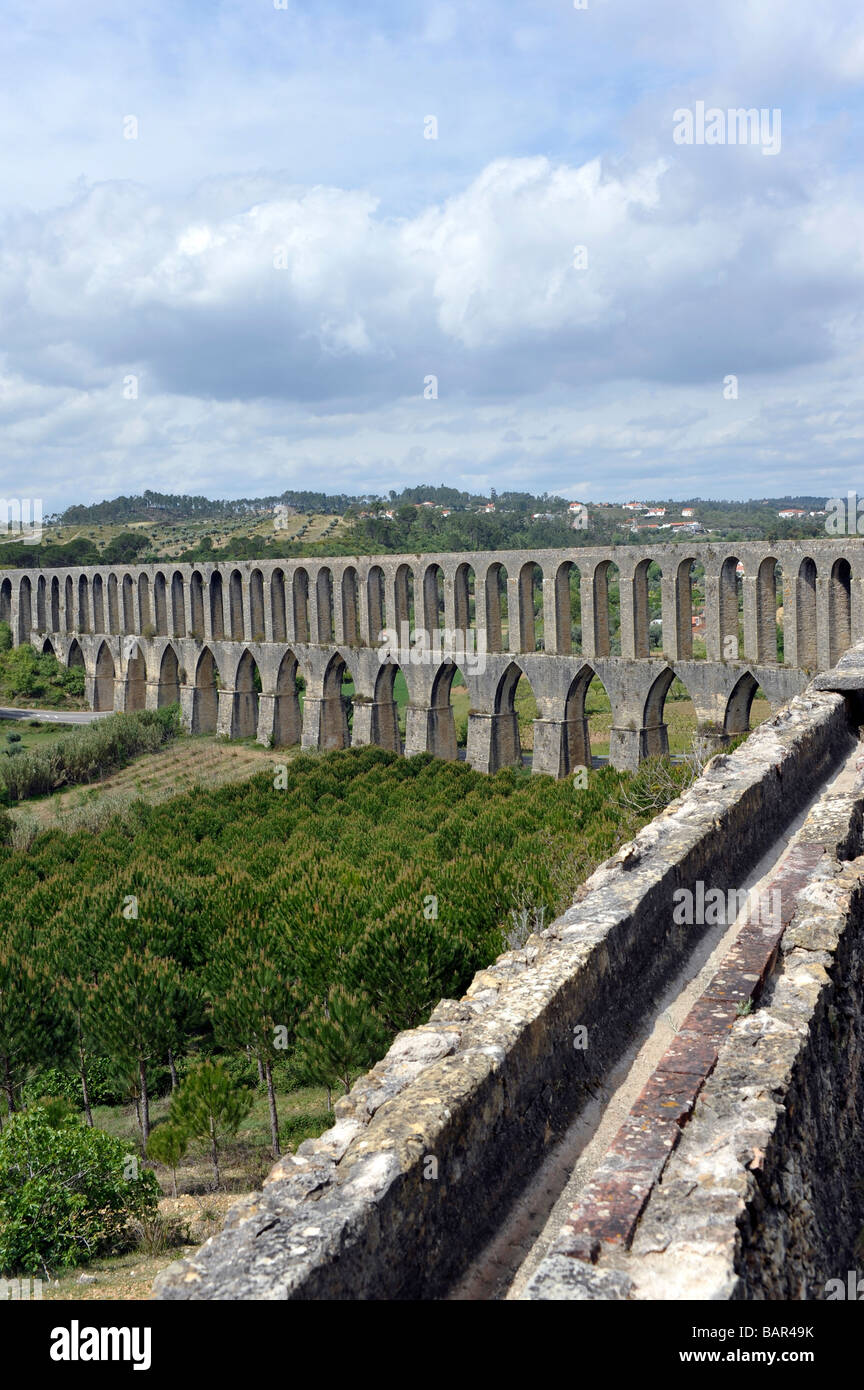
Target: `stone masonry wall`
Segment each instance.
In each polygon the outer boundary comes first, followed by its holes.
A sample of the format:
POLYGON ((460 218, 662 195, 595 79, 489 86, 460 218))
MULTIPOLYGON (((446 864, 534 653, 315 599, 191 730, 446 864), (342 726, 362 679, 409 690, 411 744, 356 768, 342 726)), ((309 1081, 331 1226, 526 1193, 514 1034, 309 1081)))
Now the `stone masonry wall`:
MULTIPOLYGON (((680 1141, 642 1211, 622 1241, 605 1210, 590 1242, 577 1234, 583 1213, 578 1210, 534 1275, 524 1298, 545 1300, 758 1299, 806 1301, 826 1299, 828 1280, 838 1280, 847 1289, 849 1272, 864 1267, 860 1242, 864 1220, 864 1186, 861 1182, 861 1137, 864 1126, 864 863, 862 848, 863 757, 854 789, 822 797, 795 838, 792 859, 809 857, 811 866, 780 944, 781 962, 754 1013, 736 1019, 690 1115, 683 1118, 680 1141)), ((639 1174, 633 1145, 624 1163, 633 1179, 639 1174)), ((625 1174, 620 1166, 613 1177, 623 1195, 625 1174)), ((650 1128, 642 1131, 643 1150, 653 1142, 650 1128)))
POLYGON ((398 1036, 387 1055, 336 1104, 336 1126, 276 1165, 262 1191, 237 1204, 224 1230, 193 1256, 168 1268, 157 1282, 157 1296, 166 1299, 410 1299, 439 1297, 484 1243, 544 1152, 625 1045, 636 1023, 678 964, 694 930, 671 924, 672 891, 702 879, 720 887, 736 887, 820 780, 851 747, 843 698, 835 693, 796 696, 733 754, 717 756, 694 786, 583 884, 572 907, 546 930, 477 975, 462 1001, 442 1000, 426 1025, 398 1036), (573 1029, 579 1024, 589 1028, 590 1049, 573 1049, 573 1029))

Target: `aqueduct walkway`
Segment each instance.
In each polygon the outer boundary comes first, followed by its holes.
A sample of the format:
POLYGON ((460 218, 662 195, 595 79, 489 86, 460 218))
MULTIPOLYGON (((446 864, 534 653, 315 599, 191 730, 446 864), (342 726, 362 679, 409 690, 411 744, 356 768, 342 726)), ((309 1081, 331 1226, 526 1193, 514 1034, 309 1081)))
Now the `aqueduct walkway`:
POLYGON ((537 703, 533 768, 559 777, 591 760, 584 696, 595 674, 607 689, 612 709, 610 761, 623 768, 669 747, 662 711, 672 681, 679 676, 690 694, 702 732, 720 742, 746 730, 756 688, 777 708, 864 636, 864 540, 841 538, 804 542, 664 545, 493 552, 4 571, 0 575, 0 619, 10 623, 16 643, 29 642, 85 669, 87 697, 95 710, 153 708, 179 700, 188 729, 314 749, 371 743, 402 750, 393 680, 401 667, 409 693, 404 751, 455 758, 457 749, 450 693, 457 668, 463 670, 470 697, 467 757, 472 766, 488 772, 520 761, 515 695, 520 676, 528 678, 537 703), (382 630, 426 632, 429 651, 382 662, 382 630), (694 573, 704 594, 705 659, 693 660, 694 573), (651 620, 649 568, 660 569, 661 612, 651 620), (354 680, 353 725, 350 732, 341 687, 346 674, 354 680), (782 662, 778 660, 778 596, 782 596, 782 662), (609 587, 617 578, 619 600, 615 623, 609 587))

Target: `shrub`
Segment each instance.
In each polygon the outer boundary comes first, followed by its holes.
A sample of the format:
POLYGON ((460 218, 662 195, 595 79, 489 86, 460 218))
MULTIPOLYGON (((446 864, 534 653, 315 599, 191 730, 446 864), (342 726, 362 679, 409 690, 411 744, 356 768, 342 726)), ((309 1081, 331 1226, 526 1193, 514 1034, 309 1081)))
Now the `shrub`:
POLYGON ((73 1102, 64 1096, 42 1096, 37 1103, 37 1108, 43 1111, 47 1122, 54 1128, 62 1128, 68 1121, 77 1119, 77 1114, 73 1102))
POLYGON ((131 1163, 125 1143, 99 1130, 86 1128, 73 1119, 52 1126, 44 1109, 38 1108, 13 1115, 0 1138, 0 1270, 5 1274, 46 1272, 127 1248, 132 1238, 131 1222, 153 1214, 161 1191, 154 1174, 131 1163))
MULTIPOLYGON (((38 1067, 21 1093, 24 1106, 34 1106, 44 1094, 67 1100, 80 1111, 83 1105, 80 1076, 76 1072, 55 1067, 38 1067)), ((128 1095, 128 1084, 118 1074, 117 1064, 102 1056, 90 1056, 87 1062, 87 1084, 91 1106, 111 1106, 124 1103, 128 1095)))
POLYGON ((84 693, 84 670, 82 666, 64 667, 51 652, 39 653, 28 642, 10 650, 0 641, 0 686, 8 698, 38 699, 43 703, 53 706, 63 705, 70 696, 80 698, 84 693))
POLYGON ((179 706, 174 705, 158 710, 114 714, 92 725, 77 729, 0 767, 0 788, 7 803, 45 794, 64 784, 86 783, 126 764, 132 757, 144 752, 155 752, 179 733, 179 706))

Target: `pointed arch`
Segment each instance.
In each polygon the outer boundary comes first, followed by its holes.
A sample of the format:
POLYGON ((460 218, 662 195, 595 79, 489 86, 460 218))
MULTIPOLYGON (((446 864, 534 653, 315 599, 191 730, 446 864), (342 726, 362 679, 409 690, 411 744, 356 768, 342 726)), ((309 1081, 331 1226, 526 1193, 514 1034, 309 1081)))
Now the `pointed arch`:
POLYGON ((457 666, 451 661, 445 661, 439 667, 435 675, 432 686, 426 736, 426 749, 435 756, 447 760, 455 761, 458 757, 458 739, 452 697, 453 689, 457 674, 457 666))
POLYGON ((376 679, 371 715, 371 725, 369 737, 371 743, 397 753, 402 753, 403 749, 397 698, 397 680, 404 687, 404 675, 400 667, 394 663, 387 662, 382 665, 376 679))
POLYGON ((100 646, 95 665, 95 673, 93 706, 96 711, 113 710, 115 702, 115 663, 108 644, 103 641, 100 646))
POLYGON ((302 728, 301 691, 298 679, 298 661, 293 651, 288 650, 282 658, 276 680, 274 714, 273 741, 275 746, 289 747, 300 743, 302 728))
POLYGON ((698 719, 689 691, 672 666, 668 666, 658 674, 649 691, 643 708, 642 723, 643 731, 640 757, 665 756, 671 753, 690 752, 698 731, 698 719))
POLYGON ((324 677, 321 722, 319 746, 323 749, 338 749, 350 746, 353 717, 353 701, 354 679, 342 655, 337 651, 328 664, 324 677))
POLYGON ((164 649, 160 663, 159 678, 157 692, 157 707, 161 708, 179 702, 180 698, 180 671, 178 659, 175 651, 169 642, 164 649))
POLYGON ((724 732, 731 736, 749 732, 751 708, 759 687, 756 679, 750 671, 744 671, 737 681, 728 699, 724 716, 724 732))
MULTIPOLYGON (((517 702, 519 694, 526 693, 530 696, 536 718, 536 705, 530 683, 520 665, 512 661, 499 679, 494 698, 494 718, 492 724, 492 753, 490 764, 492 771, 507 766, 521 766, 523 762, 523 739, 520 733, 520 722, 517 702)), ((529 736, 524 739, 526 752, 533 748, 533 737, 529 736)), ((533 736, 533 721, 529 727, 533 736)))
POLYGON ((85 661, 83 651, 77 639, 73 638, 68 650, 67 655, 66 664, 69 669, 76 668, 80 668, 85 669, 85 661))
POLYGON ((145 658, 139 644, 135 643, 132 647, 127 659, 126 672, 126 694, 125 707, 127 711, 146 709, 147 671, 145 658))
POLYGON ((612 704, 607 688, 592 664, 586 663, 576 674, 571 683, 565 702, 565 720, 568 726, 567 735, 572 751, 568 756, 573 759, 573 766, 584 766, 590 768, 594 757, 606 759, 608 755, 612 720, 612 704))
POLYGON ((247 647, 243 652, 237 666, 232 711, 231 738, 253 738, 257 735, 261 682, 259 668, 247 647))
POLYGON ((590 665, 584 665, 572 679, 565 700, 565 736, 562 775, 572 774, 577 768, 590 769, 592 765, 591 742, 586 707, 587 691, 596 674, 590 665))
POLYGON ((195 669, 192 708, 191 730, 193 734, 211 734, 216 732, 218 719, 218 670, 212 653, 208 647, 204 647, 200 655, 195 669))

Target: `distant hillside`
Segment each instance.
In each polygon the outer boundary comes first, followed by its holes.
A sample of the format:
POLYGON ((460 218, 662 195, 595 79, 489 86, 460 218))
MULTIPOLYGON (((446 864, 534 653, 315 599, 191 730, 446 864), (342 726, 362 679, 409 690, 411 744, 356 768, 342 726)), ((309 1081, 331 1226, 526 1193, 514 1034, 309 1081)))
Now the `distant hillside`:
POLYGON ((825 534, 824 497, 787 497, 744 502, 696 498, 674 501, 641 498, 629 504, 589 502, 574 512, 569 508, 582 500, 520 492, 490 492, 489 497, 444 486, 423 485, 390 492, 387 497, 334 495, 310 491, 288 491, 268 497, 226 500, 151 492, 72 507, 45 522, 41 544, 22 542, 0 544, 0 568, 245 559, 272 559, 351 554, 439 552, 662 543, 685 536, 692 544, 710 540, 794 539, 825 534), (783 510, 797 513, 788 519, 777 515, 783 510))
POLYGON ((96 504, 70 506, 55 519, 63 526, 173 521, 246 517, 259 513, 271 512, 277 503, 287 504, 299 512, 326 512, 342 514, 356 499, 343 495, 328 497, 325 493, 309 492, 287 492, 269 497, 253 499, 213 500, 200 496, 162 494, 147 490, 140 496, 122 496, 96 504))

